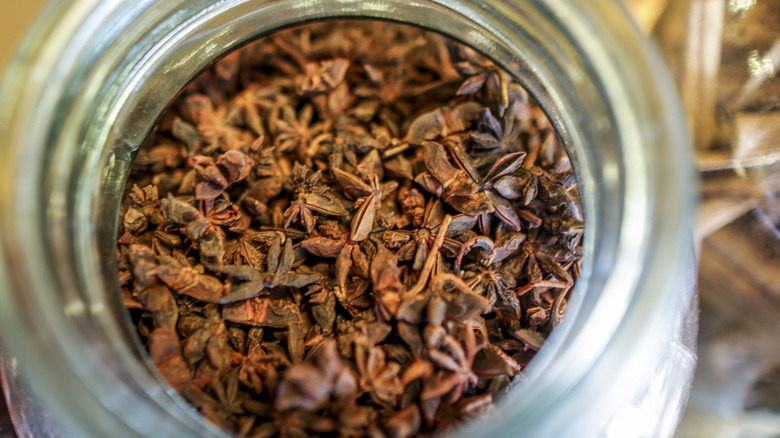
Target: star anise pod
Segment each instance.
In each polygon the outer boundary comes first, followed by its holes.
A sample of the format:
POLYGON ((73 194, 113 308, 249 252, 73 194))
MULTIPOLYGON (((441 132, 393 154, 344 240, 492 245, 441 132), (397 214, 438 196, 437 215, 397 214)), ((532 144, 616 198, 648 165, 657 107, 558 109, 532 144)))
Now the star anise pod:
POLYGON ((363 321, 357 325, 350 337, 353 345, 354 358, 360 379, 361 388, 368 391, 373 401, 381 405, 393 405, 403 390, 400 381, 400 366, 397 362, 388 360, 387 355, 382 347, 377 345, 385 339, 391 332, 391 327, 381 322, 367 323, 363 321))
POLYGON ((214 226, 237 233, 243 233, 250 225, 251 219, 239 206, 231 202, 226 194, 222 193, 218 198, 211 200, 199 201, 200 209, 204 212, 203 216, 214 226))
MULTIPOLYGON (((484 178, 480 177, 475 165, 463 148, 459 138, 451 138, 446 144, 459 168, 463 170, 486 197, 494 209, 496 216, 519 232, 521 228, 520 217, 512 204, 493 187, 496 181, 520 169, 526 154, 525 152, 516 152, 505 155, 495 162, 484 178)), ((487 225, 489 218, 482 213, 481 224, 484 233, 489 229, 487 225)))
POLYGON ((316 222, 315 212, 327 216, 347 216, 348 213, 341 203, 329 193, 330 188, 321 183, 322 174, 320 171, 314 172, 309 168, 296 162, 294 167, 291 188, 295 195, 295 199, 284 213, 285 227, 289 227, 296 219, 303 223, 309 233, 313 232, 316 222))
POLYGON ((279 96, 278 91, 271 87, 262 87, 257 84, 251 84, 235 96, 231 101, 225 119, 235 126, 246 125, 257 137, 262 137, 266 134, 261 113, 268 114, 277 104, 279 96))
POLYGON ((356 201, 357 209, 352 220, 350 230, 350 240, 358 242, 366 239, 373 229, 375 214, 381 206, 382 199, 389 193, 394 191, 398 184, 397 182, 393 181, 380 185, 379 176, 375 173, 368 173, 367 182, 360 178, 335 167, 332 171, 336 179, 342 187, 346 196, 356 201))
POLYGON ((166 220, 171 223, 184 227, 184 234, 191 239, 196 240, 200 239, 204 233, 211 225, 210 221, 204 217, 201 211, 189 203, 175 197, 170 193, 167 198, 161 201, 162 210, 166 220))
POLYGON ((227 247, 225 256, 226 262, 235 265, 246 265, 250 266, 256 270, 260 271, 266 263, 267 253, 259 248, 260 246, 269 247, 274 239, 278 237, 275 232, 267 231, 255 232, 257 231, 248 231, 243 233, 239 239, 232 243, 227 247))
POLYGON ((355 376, 342 360, 338 352, 336 341, 331 338, 322 342, 313 349, 313 353, 307 362, 295 364, 289 368, 279 384, 276 396, 275 407, 281 411, 293 409, 312 412, 320 409, 329 403, 335 403, 339 405, 352 404, 358 395, 358 390, 355 376))
POLYGON ((424 382, 420 398, 423 403, 435 398, 446 398, 447 403, 456 403, 468 390, 476 385, 478 381, 478 376, 472 369, 477 354, 482 348, 471 326, 449 323, 449 330, 441 336, 441 340, 427 351, 427 355, 430 361, 440 370, 431 378, 424 382))
POLYGON ((235 368, 219 378, 216 378, 210 382, 207 388, 200 388, 192 383, 182 391, 186 399, 196 407, 205 418, 225 429, 232 430, 238 429, 240 424, 239 420, 246 412, 243 405, 248 396, 239 390, 238 368, 235 368))
POLYGON ((204 181, 196 185, 195 190, 195 197, 199 200, 212 200, 216 198, 221 194, 231 185, 247 177, 254 165, 254 161, 250 158, 237 150, 230 150, 219 156, 216 162, 210 157, 206 156, 199 156, 191 157, 188 161, 191 166, 197 171, 204 181))
POLYGON ((312 162, 309 147, 313 139, 323 132, 325 126, 321 123, 313 123, 314 111, 311 105, 306 104, 300 111, 296 111, 291 105, 284 105, 273 111, 270 117, 271 131, 274 137, 274 144, 281 153, 292 153, 306 165, 311 166, 312 162))
POLYGON ((464 243, 455 261, 453 268, 455 272, 459 273, 467 285, 476 293, 485 297, 489 300, 491 307, 495 307, 515 313, 519 312, 520 306, 516 291, 516 266, 512 264, 502 264, 503 261, 517 252, 527 237, 521 233, 512 232, 502 235, 496 243, 484 236, 479 236, 464 243), (464 271, 460 273, 460 266, 464 255, 475 248, 481 248, 481 253, 476 263, 465 266, 464 271))
MULTIPOLYGON (((219 309, 213 304, 207 304, 203 309, 204 318, 200 318, 200 324, 185 337, 182 348, 182 352, 186 360, 193 366, 202 365, 208 366, 216 373, 224 373, 231 366, 231 352, 228 346, 228 338, 227 329, 219 309)), ((217 388, 217 393, 224 388, 217 388)))
POLYGON ((503 70, 490 61, 480 55, 472 49, 464 47, 460 47, 460 54, 463 60, 454 64, 455 69, 464 77, 466 78, 456 93, 458 95, 470 95, 475 94, 484 88, 490 97, 488 99, 497 103, 499 115, 503 116, 504 112, 510 103, 509 86, 512 82, 511 77, 503 70))
POLYGON ((554 250, 556 239, 543 239, 537 228, 522 245, 518 255, 509 261, 517 273, 521 268, 528 283, 516 290, 519 297, 533 290, 537 301, 538 294, 547 289, 554 288, 563 289, 572 287, 574 282, 573 277, 562 264, 574 262, 578 258, 578 254, 573 254, 568 251, 559 252, 554 250))
POLYGON ((226 107, 215 108, 211 99, 207 96, 200 94, 193 94, 186 98, 182 107, 182 112, 185 117, 194 123, 204 144, 201 153, 208 154, 215 150, 226 152, 230 150, 245 150, 253 141, 254 137, 234 126, 227 119, 227 111, 226 107))
POLYGON ((508 272, 508 269, 501 269, 501 266, 492 266, 486 267, 479 264, 465 266, 463 278, 467 285, 471 287, 475 292, 488 298, 491 306, 497 306, 504 310, 513 311, 517 311, 520 306, 516 292, 516 281, 512 272, 508 272))
POLYGON ((298 92, 303 95, 325 93, 333 90, 343 82, 350 64, 348 60, 343 58, 334 58, 316 62, 309 62, 305 64, 305 72, 298 80, 298 92))
POLYGON ((275 147, 261 144, 256 141, 251 151, 251 157, 255 163, 254 169, 254 174, 249 178, 250 186, 246 192, 246 196, 253 198, 265 203, 279 195, 283 188, 284 176, 280 168, 280 164, 275 152, 275 147))
POLYGON ((547 222, 548 229, 557 239, 559 243, 569 250, 578 253, 581 258, 581 251, 578 249, 580 245, 584 230, 584 225, 582 221, 574 217, 562 216, 564 217, 552 217, 547 222))
POLYGON ((366 86, 357 87, 354 92, 359 97, 375 101, 380 105, 391 106, 398 101, 401 97, 411 94, 415 94, 415 90, 408 85, 413 76, 409 69, 406 65, 400 64, 395 68, 389 71, 384 71, 379 67, 369 64, 364 64, 363 68, 369 80, 366 86))
POLYGON ((150 185, 146 186, 142 189, 134 184, 131 188, 128 196, 131 202, 124 214, 123 221, 124 230, 129 233, 136 234, 143 232, 150 223, 154 225, 159 225, 163 222, 163 218, 159 210, 160 203, 158 189, 155 185, 150 185))
POLYGON ((171 255, 173 250, 181 246, 182 240, 180 236, 172 229, 167 226, 162 225, 151 233, 151 239, 149 244, 158 256, 167 255, 171 255))
POLYGON ((496 118, 490 109, 484 108, 476 115, 476 126, 479 131, 472 134, 469 139, 474 148, 473 154, 475 166, 479 169, 490 165, 507 153, 517 152, 519 148, 517 141, 521 134, 527 130, 530 120, 520 118, 523 117, 530 118, 527 101, 513 101, 500 119, 496 118))
POLYGON ((426 141, 431 141, 447 137, 453 134, 462 132, 466 130, 475 118, 481 108, 478 103, 469 101, 461 103, 452 107, 443 106, 418 116, 410 125, 403 141, 416 144, 421 144, 426 141))
POLYGON ((294 259, 292 240, 287 239, 282 250, 281 245, 281 238, 277 238, 272 243, 267 255, 267 272, 261 272, 247 265, 228 265, 223 267, 222 272, 230 276, 235 284, 241 282, 230 293, 219 300, 220 304, 227 304, 250 299, 260 295, 267 294, 274 288, 278 286, 287 286, 299 288, 315 282, 320 278, 320 274, 305 274, 290 272, 294 259))
POLYGON ((425 198, 417 189, 411 189, 403 188, 398 191, 398 202, 402 215, 396 223, 396 228, 403 228, 410 224, 415 227, 419 227, 423 225, 427 202, 425 198))
POLYGON ((366 255, 363 251, 358 242, 354 241, 346 230, 330 237, 316 236, 302 241, 299 246, 317 257, 330 258, 335 258, 335 278, 339 286, 343 288, 345 286, 350 270, 354 270, 359 275, 364 278, 368 278, 369 261, 366 255))
MULTIPOLYGON (((425 210, 422 227, 412 230, 388 230, 383 233, 383 240, 388 247, 398 249, 397 254, 398 259, 402 261, 413 260, 412 270, 421 270, 435 239, 439 228, 446 214, 441 200, 436 199, 429 202, 425 210)), ((474 226, 477 220, 476 216, 460 214, 453 217, 448 229, 441 249, 445 255, 452 257, 456 255, 460 248, 461 243, 453 238, 463 234, 474 226)))
POLYGON ((218 278, 205 274, 202 266, 193 267, 190 262, 182 257, 161 256, 159 265, 151 271, 158 279, 180 294, 187 295, 200 301, 214 303, 218 302, 224 294, 225 290, 224 285, 218 278))
POLYGON ((525 206, 538 197, 547 205, 554 206, 566 205, 575 217, 579 217, 579 210, 576 199, 571 196, 570 192, 576 184, 573 173, 569 172, 558 174, 551 174, 541 168, 535 166, 529 169, 520 168, 496 181, 493 187, 504 197, 511 200, 520 199, 525 206))
POLYGON ((182 355, 180 347, 180 339, 175 329, 170 327, 156 327, 149 333, 148 340, 148 346, 149 356, 152 362, 160 373, 173 388, 181 390, 189 383, 192 378, 192 372, 187 365, 182 355))
POLYGON ((377 317, 380 321, 387 322, 394 318, 400 305, 402 297, 406 291, 401 279, 401 272, 397 264, 397 257, 383 245, 378 245, 377 253, 371 262, 370 268, 370 272, 375 298, 375 312, 377 317))
POLYGON ((430 192, 436 195, 461 213, 473 216, 494 212, 494 208, 490 199, 487 194, 481 191, 479 186, 467 172, 452 165, 443 146, 439 142, 427 141, 422 144, 424 149, 425 165, 428 171, 419 174, 415 179, 417 183, 430 192))

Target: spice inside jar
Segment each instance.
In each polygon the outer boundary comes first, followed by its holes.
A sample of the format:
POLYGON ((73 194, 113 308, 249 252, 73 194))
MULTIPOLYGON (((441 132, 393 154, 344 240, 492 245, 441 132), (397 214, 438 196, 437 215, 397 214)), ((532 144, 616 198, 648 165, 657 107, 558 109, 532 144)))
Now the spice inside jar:
POLYGON ((514 78, 480 53, 442 35, 405 25, 374 21, 341 20, 316 23, 277 32, 226 55, 197 77, 174 100, 135 157, 120 214, 119 269, 125 301, 153 364, 164 379, 213 424, 242 436, 367 435, 399 437, 435 433, 485 414, 508 391, 561 317, 580 268, 583 227, 576 181, 568 158, 545 114, 514 78))

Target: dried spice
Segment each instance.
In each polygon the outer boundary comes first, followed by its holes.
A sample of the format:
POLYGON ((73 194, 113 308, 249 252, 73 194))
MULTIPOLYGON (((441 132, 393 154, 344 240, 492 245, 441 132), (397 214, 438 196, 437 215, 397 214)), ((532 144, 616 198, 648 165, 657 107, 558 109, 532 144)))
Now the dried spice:
POLYGON ((134 161, 120 220, 119 267, 125 301, 159 373, 210 421, 243 437, 331 435, 404 437, 432 433, 484 415, 520 374, 559 319, 580 267, 582 226, 577 189, 568 161, 550 125, 530 98, 508 74, 472 50, 439 35, 396 24, 346 21, 321 23, 276 33, 226 56, 191 83, 169 109, 134 161))

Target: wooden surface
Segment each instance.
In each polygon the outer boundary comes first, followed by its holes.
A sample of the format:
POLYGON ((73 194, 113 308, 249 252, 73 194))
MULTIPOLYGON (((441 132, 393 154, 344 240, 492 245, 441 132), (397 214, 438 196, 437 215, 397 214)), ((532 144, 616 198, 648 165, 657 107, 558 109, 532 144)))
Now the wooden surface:
MULTIPOLYGON (((18 41, 22 33, 40 10, 45 2, 42 0, 26 0, 22 1, 0 0, 0 69, 4 69, 5 65, 11 54, 14 46, 18 41)), ((0 388, 0 438, 10 438, 15 436, 6 405, 1 386, 0 388)))
POLYGON ((38 12, 41 10, 45 2, 42 0, 32 0, 16 1, 2 0, 0 3, 0 66, 4 66, 10 55, 13 47, 18 41, 22 33, 29 25, 38 12))

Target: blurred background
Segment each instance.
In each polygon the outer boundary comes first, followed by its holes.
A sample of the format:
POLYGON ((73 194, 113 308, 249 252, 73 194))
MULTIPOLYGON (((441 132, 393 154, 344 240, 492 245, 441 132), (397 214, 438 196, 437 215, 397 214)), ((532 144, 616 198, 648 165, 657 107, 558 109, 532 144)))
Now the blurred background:
MULTIPOLYGON (((33 19, 43 6, 44 0, 27 0, 23 2, 15 2, 4 0, 0 2, 0 70, 4 67, 9 57, 13 46, 17 41, 20 35, 33 19)), ((15 437, 8 412, 5 406, 5 398, 0 396, 0 438, 10 438, 15 437)))
POLYGON ((0 65, 5 65, 14 44, 36 15, 42 9, 45 2, 44 0, 26 0, 22 2, 4 1, 0 2, 0 65))
MULTIPOLYGON (((699 338, 699 363, 688 408, 677 438, 780 438, 780 279, 780 160, 780 17, 780 0, 624 0, 640 28, 656 41, 675 80, 683 102, 696 149, 696 164, 701 175, 701 208, 695 225, 700 251, 700 275, 701 324, 699 338)), ((21 33, 43 7, 44 0, 2 1, 0 5, 0 65, 5 65, 21 33)), ((0 438, 14 437, 4 402, 0 399, 0 438)))
POLYGON ((690 403, 677 437, 752 438, 780 437, 780 233, 780 79, 780 2, 774 0, 627 0, 644 29, 656 40, 674 77, 683 102, 696 151, 696 165, 701 175, 700 190, 701 203, 695 229, 699 243, 699 288, 701 308, 698 350, 699 359, 690 403))

